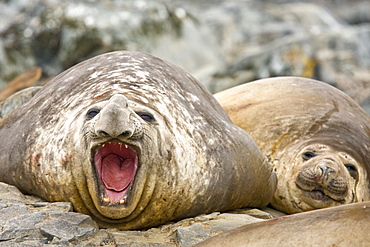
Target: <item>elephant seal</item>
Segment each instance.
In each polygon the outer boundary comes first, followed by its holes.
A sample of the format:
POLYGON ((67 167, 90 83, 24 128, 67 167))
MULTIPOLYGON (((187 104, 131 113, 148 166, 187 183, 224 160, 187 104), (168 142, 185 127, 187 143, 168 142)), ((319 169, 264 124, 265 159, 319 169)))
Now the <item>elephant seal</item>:
POLYGON ((237 247, 246 246, 251 247, 258 246, 282 246, 286 247, 305 246, 335 246, 339 247, 356 246, 368 246, 370 239, 370 201, 344 205, 284 216, 277 218, 247 225, 233 229, 206 240, 195 245, 194 247, 205 247, 209 246, 216 247, 230 246, 237 247))
POLYGON ((101 55, 85 61, 63 72, 49 82, 27 102, 14 109, 0 121, 0 135, 2 142, 0 149, 0 181, 17 186, 22 192, 39 196, 49 201, 71 201, 77 211, 90 215, 102 227, 113 227, 121 229, 143 229, 167 222, 214 211, 221 211, 248 206, 261 207, 269 203, 276 187, 276 176, 255 143, 246 132, 234 125, 214 98, 198 81, 178 67, 153 56, 137 52, 119 51, 101 55))
POLYGON ((274 168, 278 177, 278 186, 271 205, 275 208, 286 213, 294 213, 362 201, 370 199, 369 179, 370 169, 370 117, 362 108, 343 92, 325 83, 310 79, 294 77, 278 77, 276 78, 264 79, 234 87, 216 94, 216 98, 226 111, 234 123, 248 132, 257 143, 261 150, 268 158, 269 162, 274 168))

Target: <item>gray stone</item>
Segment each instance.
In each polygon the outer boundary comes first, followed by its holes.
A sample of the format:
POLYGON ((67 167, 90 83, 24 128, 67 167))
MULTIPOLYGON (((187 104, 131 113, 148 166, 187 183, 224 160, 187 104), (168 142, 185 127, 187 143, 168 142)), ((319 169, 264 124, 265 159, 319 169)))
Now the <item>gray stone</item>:
POLYGON ((82 214, 69 212, 69 213, 56 214, 54 213, 50 214, 43 222, 37 224, 40 230, 41 230, 47 234, 52 236, 62 241, 67 241, 74 240, 87 235, 91 235, 97 232, 98 228, 97 223, 92 220, 88 215, 84 215, 82 214))
POLYGON ((53 203, 43 202, 34 202, 32 203, 26 203, 26 205, 33 211, 31 212, 36 212, 40 211, 50 213, 63 213, 72 212, 73 210, 73 208, 72 203, 68 202, 57 202, 53 203))
POLYGON ((153 247, 157 246, 164 247, 174 247, 178 246, 175 239, 170 237, 168 233, 161 233, 158 231, 153 231, 150 230, 146 231, 125 231, 121 232, 117 231, 115 232, 111 232, 115 239, 117 246, 124 247, 128 246, 132 247, 136 246, 145 247, 153 247))
POLYGON ((26 212, 18 211, 16 207, 14 207, 16 212, 20 213, 20 215, 16 215, 11 218, 1 222, 2 227, 0 234, 0 240, 4 241, 9 240, 15 239, 30 238, 34 238, 39 239, 44 237, 40 229, 36 225, 43 221, 46 217, 46 215, 42 213, 38 213, 28 214, 26 212))
MULTIPOLYGON (((299 76, 312 78, 324 81, 337 87, 347 93, 366 109, 370 96, 370 80, 355 79, 355 75, 369 70, 370 66, 370 40, 368 24, 355 25, 353 26, 344 24, 331 13, 329 9, 317 3, 256 4, 252 1, 242 5, 238 2, 231 1, 224 5, 213 6, 210 10, 205 12, 206 23, 212 27, 216 36, 222 34, 218 39, 227 59, 226 65, 213 75, 213 80, 207 87, 214 93, 244 83, 263 78, 278 76, 299 76), (346 80, 345 84, 340 82, 346 80)), ((340 6, 339 2, 336 7, 340 6)))
POLYGON ((0 102, 0 118, 3 118, 15 109, 20 106, 29 101, 42 87, 38 86, 40 87, 30 87, 16 93, 12 95, 5 100, 0 102))
POLYGON ((34 197, 28 197, 24 195, 15 187, 0 182, 0 238, 1 246, 13 245, 28 246, 37 246, 47 244, 53 244, 69 246, 76 243, 77 245, 86 239, 94 236, 101 242, 106 241, 107 245, 114 241, 107 241, 113 237, 106 232, 100 232, 96 223, 87 215, 71 212, 73 209, 70 202, 58 202, 52 203, 44 202, 34 197))
POLYGON ((228 213, 213 213, 166 224, 158 227, 140 231, 119 231, 115 229, 99 230, 96 223, 87 215, 71 212, 73 209, 71 203, 67 202, 59 202, 49 203, 33 197, 29 200, 27 196, 23 195, 18 189, 13 186, 2 183, 0 183, 0 198, 2 198, 0 205, 0 246, 37 246, 41 245, 56 246, 94 246, 98 245, 109 246, 164 246, 168 247, 183 246, 190 246, 224 231, 237 227, 266 219, 272 218, 271 214, 257 209, 245 209, 235 210, 228 213))
MULTIPOLYGON (((119 49, 137 50, 153 54, 178 65, 196 77, 213 93, 239 84, 266 77, 294 75, 318 79, 337 86, 338 74, 341 81, 345 77, 352 78, 354 70, 361 71, 370 69, 369 33, 370 13, 367 9, 369 2, 365 0, 356 0, 352 1, 336 0, 328 2, 315 0, 309 2, 284 0, 242 1, 184 1, 180 0, 166 1, 80 1, 68 0, 63 2, 56 0, 14 0, 0 3, 0 86, 35 65, 42 66, 44 77, 54 76, 76 63, 101 53, 119 49)), ((362 94, 358 80, 350 80, 346 83, 360 90, 340 88, 345 91, 367 110, 370 97, 362 94)))
POLYGON ((219 234, 225 231, 248 224, 258 222, 263 220, 248 215, 242 214, 234 214, 222 213, 215 219, 198 223, 195 223, 190 226, 185 227, 181 227, 176 230, 176 233, 179 246, 184 247, 189 247, 194 245, 206 239, 219 234))
POLYGON ((0 203, 11 202, 24 202, 26 199, 24 195, 15 187, 4 183, 0 182, 0 194, 2 195, 0 198, 0 203))
POLYGON ((216 43, 206 26, 200 25, 196 17, 180 6, 169 3, 165 4, 159 1, 91 1, 87 2, 69 0, 61 2, 50 0, 45 1, 33 0, 31 1, 12 1, 6 4, 0 2, 0 6, 4 23, 0 28, 0 77, 3 83, 36 63, 42 66, 44 75, 53 76, 76 63, 103 52, 126 49, 143 51, 159 56, 201 76, 208 70, 206 64, 219 65, 221 61, 216 43), (13 19, 14 15, 18 15, 18 19, 13 19), (182 55, 178 56, 180 50, 182 55))
MULTIPOLYGON (((191 246, 219 233, 247 224, 263 221, 263 219, 254 217, 243 213, 222 213, 216 212, 211 214, 198 216, 193 218, 185 219, 175 223, 169 223, 162 226, 144 231, 120 231, 113 229, 107 229, 114 237, 118 246, 164 246, 162 247, 179 246, 184 247, 191 246)), ((252 212, 266 218, 272 218, 272 216, 260 210, 254 209, 248 209, 252 212)), ((244 212, 249 212, 246 208, 244 212)))

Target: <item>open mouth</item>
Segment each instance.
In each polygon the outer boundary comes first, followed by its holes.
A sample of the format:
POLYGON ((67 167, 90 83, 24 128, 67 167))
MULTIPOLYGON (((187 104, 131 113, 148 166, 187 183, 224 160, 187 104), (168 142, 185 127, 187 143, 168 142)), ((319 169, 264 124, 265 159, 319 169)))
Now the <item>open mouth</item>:
POLYGON ((305 196, 314 200, 324 201, 328 201, 328 200, 332 199, 323 192, 320 190, 314 190, 312 191, 304 191, 304 194, 305 196))
POLYGON ((94 157, 94 162, 100 182, 102 197, 102 203, 109 204, 126 204, 128 193, 134 180, 137 171, 138 163, 138 158, 136 152, 131 147, 126 144, 118 142, 109 142, 99 146, 96 150, 94 157))
POLYGON ((311 199, 318 201, 325 202, 330 200, 331 201, 335 201, 342 204, 346 202, 345 201, 344 198, 336 198, 331 195, 326 194, 321 188, 315 188, 314 190, 310 191, 301 189, 304 196, 311 199))

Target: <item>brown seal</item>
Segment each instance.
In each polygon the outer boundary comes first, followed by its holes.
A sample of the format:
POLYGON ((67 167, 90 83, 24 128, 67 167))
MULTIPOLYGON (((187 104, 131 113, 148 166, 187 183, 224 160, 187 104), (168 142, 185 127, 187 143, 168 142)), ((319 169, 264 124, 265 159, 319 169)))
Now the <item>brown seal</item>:
POLYGON ((271 247, 278 246, 290 247, 301 246, 335 246, 339 247, 356 246, 368 246, 370 242, 370 201, 365 202, 356 203, 306 212, 297 214, 284 216, 262 222, 254 223, 233 229, 206 240, 194 246, 197 247, 208 247, 206 246, 219 247, 230 246, 237 247, 246 246, 250 247, 271 246, 271 247))
POLYGON ((280 77, 261 80, 245 84, 226 90, 215 95, 234 123, 248 132, 257 143, 276 171, 278 178, 278 187, 271 204, 277 209, 287 213, 293 213, 362 201, 370 199, 369 185, 370 163, 369 149, 370 145, 370 117, 361 107, 345 94, 339 90, 325 83, 309 79, 294 77, 280 77))
POLYGON ((90 215, 103 227, 114 227, 122 229, 135 229, 151 227, 170 221, 214 211, 222 211, 246 206, 260 207, 269 203, 274 192, 276 176, 255 143, 248 134, 233 124, 215 99, 198 81, 178 67, 152 56, 136 52, 119 51, 98 56, 81 63, 62 73, 48 83, 28 101, 5 116, 0 122, 0 135, 2 142, 0 149, 0 180, 16 186, 25 193, 37 195, 50 201, 71 201, 76 210, 90 215))

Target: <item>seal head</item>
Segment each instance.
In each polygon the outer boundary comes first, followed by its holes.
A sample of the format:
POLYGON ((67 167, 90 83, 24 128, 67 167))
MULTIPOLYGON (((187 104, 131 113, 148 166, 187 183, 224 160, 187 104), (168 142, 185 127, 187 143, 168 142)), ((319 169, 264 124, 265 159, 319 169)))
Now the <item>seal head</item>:
POLYGON ((37 195, 50 201, 71 201, 76 210, 90 215, 103 227, 113 227, 121 229, 139 229, 159 225, 163 223, 214 211, 221 211, 248 206, 262 207, 268 204, 276 188, 276 176, 255 143, 247 133, 233 124, 216 100, 199 82, 181 69, 158 58, 138 52, 119 51, 101 55, 83 62, 58 75, 27 102, 15 109, 0 121, 0 135, 4 143, 0 148, 0 180, 15 185, 25 193, 37 195))
POLYGON ((370 171, 370 117, 356 102, 339 90, 325 83, 305 78, 291 77, 280 77, 261 80, 245 84, 226 90, 215 95, 234 123, 248 132, 257 143, 277 173, 278 179, 278 188, 270 205, 286 213, 293 213, 363 201, 370 199, 369 177, 370 171))

